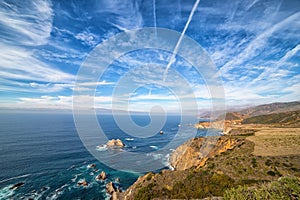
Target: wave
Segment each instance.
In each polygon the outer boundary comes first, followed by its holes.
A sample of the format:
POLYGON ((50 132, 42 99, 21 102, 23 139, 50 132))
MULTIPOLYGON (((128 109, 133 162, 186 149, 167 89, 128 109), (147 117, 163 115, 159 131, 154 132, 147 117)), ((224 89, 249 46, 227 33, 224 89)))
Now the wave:
POLYGON ((12 180, 22 178, 28 177, 29 176, 33 174, 24 174, 26 175, 22 175, 14 177, 13 177, 6 179, 0 181, 0 183, 2 183, 12 180))
POLYGON ((157 150, 158 149, 160 149, 156 146, 152 145, 150 147, 157 150))
POLYGON ((133 141, 135 139, 133 138, 125 138, 125 140, 129 141, 133 141))
POLYGON ((43 186, 40 190, 36 191, 37 190, 34 190, 30 193, 29 194, 25 194, 26 197, 28 197, 28 199, 41 199, 47 190, 51 189, 50 188, 49 186, 43 186))
POLYGON ((5 187, 0 190, 0 199, 10 199, 15 192, 15 190, 9 189, 14 185, 9 185, 5 187))
POLYGON ((170 154, 167 154, 165 157, 165 159, 163 159, 163 164, 169 168, 169 169, 173 171, 175 169, 171 166, 170 159, 170 154))
POLYGON ((65 184, 60 187, 56 189, 49 195, 51 196, 47 196, 46 199, 53 200, 57 199, 64 193, 64 189, 68 187, 69 185, 70 184, 65 184))
POLYGON ((107 149, 107 145, 100 145, 96 147, 96 150, 101 151, 106 151, 107 149))
POLYGON ((153 157, 154 160, 158 160, 163 158, 163 154, 149 153, 145 155, 153 157))

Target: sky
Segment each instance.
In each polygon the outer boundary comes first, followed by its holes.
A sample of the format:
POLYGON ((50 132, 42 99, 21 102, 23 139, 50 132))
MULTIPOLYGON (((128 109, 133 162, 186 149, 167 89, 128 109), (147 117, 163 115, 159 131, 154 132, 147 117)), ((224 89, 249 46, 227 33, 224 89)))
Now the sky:
MULTIPOLYGON (((128 33, 132 30, 150 27, 164 28, 176 31, 181 34, 190 18, 190 22, 186 28, 185 35, 196 41, 208 54, 220 76, 224 90, 226 106, 235 107, 275 102, 300 101, 300 0, 203 0, 195 7, 196 1, 188 0, 94 0, 54 1, 40 0, 23 2, 18 0, 1 0, 0 5, 0 109, 35 109, 72 110, 74 90, 79 71, 91 52, 99 45, 120 33, 128 33), (194 7, 193 16, 189 15, 194 7)), ((162 77, 171 61, 170 69, 181 76, 169 76, 168 80, 175 87, 182 85, 177 81, 180 77, 186 79, 199 110, 211 107, 213 97, 208 89, 210 77, 202 77, 188 61, 178 56, 171 63, 172 53, 157 49, 142 49, 122 55, 115 59, 98 80, 85 82, 80 89, 91 86, 96 87, 94 96, 82 96, 81 99, 93 99, 94 103, 93 107, 99 109, 128 109, 134 111, 149 111, 157 104, 170 111, 178 110, 180 102, 174 93, 167 85, 163 87, 154 81, 142 82, 152 77, 162 77), (113 91, 127 73, 131 73, 132 80, 140 83, 135 89, 127 94, 127 107, 118 101, 113 105, 113 91), (134 68, 143 64, 147 67, 134 68)))

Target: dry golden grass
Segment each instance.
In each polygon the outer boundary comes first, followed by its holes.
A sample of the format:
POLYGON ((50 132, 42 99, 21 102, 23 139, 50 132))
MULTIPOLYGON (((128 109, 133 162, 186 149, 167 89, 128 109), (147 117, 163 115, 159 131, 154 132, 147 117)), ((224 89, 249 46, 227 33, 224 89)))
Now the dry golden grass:
POLYGON ((273 156, 296 155, 300 155, 300 128, 259 128, 255 135, 253 136, 248 137, 247 139, 255 143, 254 151, 254 155, 261 156, 273 156))

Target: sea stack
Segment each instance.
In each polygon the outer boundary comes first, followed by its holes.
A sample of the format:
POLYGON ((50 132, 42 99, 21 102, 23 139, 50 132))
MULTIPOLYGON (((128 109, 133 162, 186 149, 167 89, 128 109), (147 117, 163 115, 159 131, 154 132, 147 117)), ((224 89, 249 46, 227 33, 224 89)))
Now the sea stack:
POLYGON ((105 180, 107 177, 105 172, 103 171, 95 178, 98 180, 105 180))
POLYGON ((119 139, 111 139, 113 140, 110 140, 105 144, 109 147, 123 147, 126 145, 119 139))

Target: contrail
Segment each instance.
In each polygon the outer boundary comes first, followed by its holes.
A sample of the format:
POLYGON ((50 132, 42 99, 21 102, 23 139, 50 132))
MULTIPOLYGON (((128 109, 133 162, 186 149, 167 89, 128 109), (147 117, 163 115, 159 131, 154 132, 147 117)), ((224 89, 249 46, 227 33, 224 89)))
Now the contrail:
POLYGON ((182 40, 184 35, 185 35, 185 33, 191 21, 195 11, 197 7, 200 2, 200 0, 196 0, 196 1, 192 9, 187 22, 185 25, 185 26, 180 36, 174 49, 168 64, 167 65, 167 66, 164 72, 163 77, 163 81, 167 80, 166 79, 167 74, 170 67, 176 60, 175 61, 175 57, 177 53, 182 40))
MULTIPOLYGON (((157 1, 153 0, 153 15, 154 27, 156 28, 157 27, 156 16, 156 2, 157 1)), ((156 36, 156 32, 155 30, 155 34, 156 36)))

